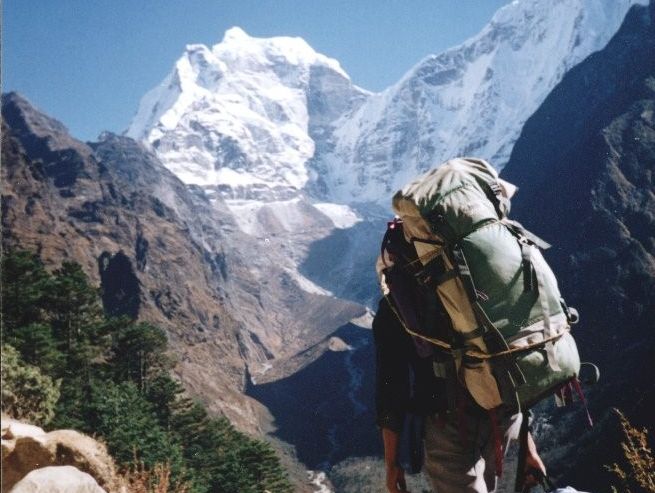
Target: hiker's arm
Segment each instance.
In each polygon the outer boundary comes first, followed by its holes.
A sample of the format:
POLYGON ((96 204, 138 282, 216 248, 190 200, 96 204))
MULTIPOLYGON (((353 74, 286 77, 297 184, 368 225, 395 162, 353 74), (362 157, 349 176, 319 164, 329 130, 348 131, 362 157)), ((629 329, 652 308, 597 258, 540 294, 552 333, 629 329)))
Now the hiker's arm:
POLYGON ((398 453, 400 437, 400 433, 388 428, 382 428, 382 435, 384 447, 384 457, 386 476, 386 484, 387 490, 391 493, 398 493, 407 492, 403 469, 398 465, 398 453))
POLYGON ((386 481, 387 490, 391 493, 401 493, 406 491, 403 471, 398 464, 398 454, 400 435, 404 419, 405 411, 409 397, 409 368, 403 339, 406 335, 384 298, 380 304, 373 322, 373 331, 376 353, 376 387, 375 392, 376 414, 376 421, 381 430, 383 439, 385 458, 386 481))
POLYGON ((409 401, 410 389, 409 371, 407 351, 407 335, 384 299, 380 303, 378 310, 373 321, 373 332, 376 356, 376 372, 375 391, 376 421, 379 428, 386 428, 399 432, 402 428, 406 409, 409 401))

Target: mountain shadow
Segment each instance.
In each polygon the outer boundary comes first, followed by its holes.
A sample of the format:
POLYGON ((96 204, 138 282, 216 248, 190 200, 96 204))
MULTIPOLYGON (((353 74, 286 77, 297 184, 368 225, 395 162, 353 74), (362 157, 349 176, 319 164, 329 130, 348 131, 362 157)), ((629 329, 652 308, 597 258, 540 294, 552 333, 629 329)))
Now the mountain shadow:
POLYGON ((250 384, 245 393, 267 406, 275 419, 275 436, 295 446, 298 459, 311 469, 328 469, 333 465, 347 458, 380 455, 382 450, 373 412, 374 372, 374 354, 370 330, 349 324, 337 330, 331 338, 320 344, 321 348, 309 348, 304 356, 310 362, 286 378, 256 385, 250 384), (316 358, 311 356, 315 349, 322 353, 316 358))
POLYGON ((613 406, 621 408, 635 424, 648 426, 652 430, 655 424, 655 359, 655 197, 655 2, 648 7, 636 6, 630 10, 620 30, 603 50, 592 55, 568 73, 526 124, 502 176, 520 187, 513 204, 513 216, 555 246, 546 254, 560 280, 560 287, 568 303, 580 309, 581 323, 573 328, 582 358, 597 363, 601 370, 601 382, 589 391, 590 409, 600 422, 591 433, 580 433, 584 428, 580 416, 551 421, 558 439, 550 440, 555 461, 551 469, 567 483, 595 491, 609 491, 610 478, 601 465, 615 461, 620 454, 616 422, 608 411, 613 406))

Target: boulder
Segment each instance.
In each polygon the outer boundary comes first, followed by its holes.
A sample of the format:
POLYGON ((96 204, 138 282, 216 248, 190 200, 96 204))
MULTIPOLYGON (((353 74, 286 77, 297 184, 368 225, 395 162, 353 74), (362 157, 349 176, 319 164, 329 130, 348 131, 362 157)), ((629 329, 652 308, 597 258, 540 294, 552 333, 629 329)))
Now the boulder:
POLYGON ((3 418, 2 423, 2 439, 14 439, 20 437, 33 437, 45 435, 45 431, 40 427, 17 421, 11 419, 3 418))
POLYGON ((51 465, 55 464, 56 454, 56 444, 48 441, 45 434, 38 436, 31 436, 17 437, 13 440, 13 449, 2 461, 2 491, 7 491, 27 474, 31 471, 51 465))
POLYGON ((97 483, 108 492, 120 492, 125 490, 124 483, 117 473, 115 465, 105 446, 92 438, 73 430, 58 430, 47 433, 36 427, 8 419, 2 419, 2 491, 8 491, 32 471, 55 466, 72 466, 78 470, 92 476, 97 483))
POLYGON ((107 493, 104 489, 100 487, 94 478, 90 475, 72 466, 50 466, 38 469, 30 472, 16 484, 12 488, 8 493, 107 493))
POLYGON ((101 486, 111 491, 118 489, 117 476, 115 465, 105 446, 92 438, 73 430, 56 430, 47 434, 48 443, 56 443, 56 465, 71 465, 93 476, 101 486))

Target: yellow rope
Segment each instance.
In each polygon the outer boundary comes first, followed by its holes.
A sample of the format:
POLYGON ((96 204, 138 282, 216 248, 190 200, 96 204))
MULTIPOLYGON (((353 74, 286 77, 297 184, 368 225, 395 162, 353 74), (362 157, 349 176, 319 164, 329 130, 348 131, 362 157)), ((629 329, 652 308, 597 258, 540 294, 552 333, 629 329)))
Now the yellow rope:
POLYGON ((565 333, 570 331, 570 327, 566 327, 563 331, 550 337, 546 338, 541 341, 526 345, 527 346, 518 347, 495 353, 486 354, 471 348, 464 353, 466 354, 481 359, 489 359, 527 350, 542 346, 549 342, 557 339, 563 336, 565 333))
MULTIPOLYGON (((567 332, 571 330, 569 326, 561 332, 543 340, 525 346, 513 348, 495 353, 483 353, 475 349, 466 349, 463 354, 485 360, 507 355, 512 353, 526 351, 544 345, 549 342, 557 339, 563 336, 567 332)), ((385 299, 407 333, 431 343, 442 348, 452 352, 453 349, 451 345, 439 339, 429 337, 418 333, 408 328, 405 324, 402 318, 396 310, 390 299, 385 295, 385 299)))
POLYGON ((407 333, 411 335, 425 340, 444 349, 451 351, 453 346, 439 339, 429 337, 415 332, 410 329, 405 325, 404 321, 395 308, 393 304, 386 294, 384 297, 388 304, 407 333))

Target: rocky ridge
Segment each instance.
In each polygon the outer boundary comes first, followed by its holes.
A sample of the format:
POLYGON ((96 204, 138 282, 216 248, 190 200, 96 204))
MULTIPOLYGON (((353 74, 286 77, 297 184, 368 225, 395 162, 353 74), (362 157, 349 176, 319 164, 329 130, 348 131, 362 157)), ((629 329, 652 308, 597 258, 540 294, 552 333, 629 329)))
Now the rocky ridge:
POLYGON ((3 247, 36 250, 48 265, 57 266, 65 259, 78 261, 92 280, 101 286, 106 311, 146 320, 165 328, 177 360, 176 371, 191 394, 202 399, 210 409, 224 413, 241 429, 255 431, 266 425, 266 410, 242 394, 249 366, 254 373, 267 361, 296 352, 328 336, 334 330, 364 310, 324 294, 307 292, 264 241, 260 245, 242 234, 222 201, 209 201, 202 190, 184 185, 150 153, 134 140, 105 133, 99 142, 88 145, 71 138, 61 124, 34 109, 26 100, 14 93, 3 97, 2 193, 3 247))
POLYGON ((601 49, 617 30, 631 5, 645 1, 562 0, 551 2, 536 0, 516 0, 502 7, 480 33, 460 45, 422 60, 397 83, 381 93, 373 95, 350 117, 342 120, 335 134, 336 147, 324 155, 316 156, 314 162, 333 200, 339 202, 382 201, 386 205, 391 195, 416 176, 452 156, 480 156, 500 169, 504 166, 524 123, 568 70, 595 51, 601 49))
POLYGON ((190 44, 165 80, 145 96, 126 134, 151 145, 162 161, 186 183, 202 185, 209 193, 218 193, 229 199, 270 202, 290 199, 303 191, 315 200, 349 204, 369 202, 388 204, 388 197, 413 176, 444 160, 444 156, 477 155, 487 159, 502 169, 524 122, 571 67, 608 43, 631 5, 647 0, 561 0, 545 3, 538 0, 521 0, 504 5, 480 33, 462 44, 417 63, 400 81, 381 93, 371 94, 355 86, 336 61, 315 52, 301 38, 253 38, 237 27, 227 31, 222 42, 210 47, 190 44))
POLYGON ((609 413, 611 406, 622 409, 637 426, 654 427, 655 388, 652 381, 655 340, 652 329, 655 316, 655 203, 653 175, 655 170, 655 1, 649 7, 633 7, 619 31, 604 50, 593 55, 570 71, 526 124, 502 176, 520 187, 513 203, 514 217, 555 245, 547 256, 559 278, 562 291, 568 303, 580 309, 581 323, 573 329, 583 359, 599 364, 601 371, 601 383, 588 389, 592 413, 599 422, 593 431, 582 434, 580 440, 572 441, 573 431, 584 429, 582 414, 572 416, 570 408, 556 412, 557 420, 544 426, 546 442, 555 470, 574 484, 584 484, 593 491, 605 491, 611 479, 598 464, 608 464, 618 459, 620 438, 616 421, 609 413))
POLYGON ((126 133, 147 145, 184 183, 201 186, 212 200, 224 199, 242 231, 284 253, 291 276, 301 276, 337 296, 373 306, 378 292, 370 265, 389 214, 390 196, 412 177, 443 160, 443 156, 474 153, 491 160, 499 168, 504 165, 523 124, 568 69, 605 44, 615 32, 629 7, 646 0, 560 0, 548 5, 535 0, 525 0, 504 6, 481 32, 463 44, 418 62, 400 81, 381 93, 370 93, 354 85, 338 62, 316 52, 300 38, 277 37, 266 39, 251 37, 239 28, 228 29, 223 40, 212 47, 190 44, 161 84, 145 95, 126 133))

